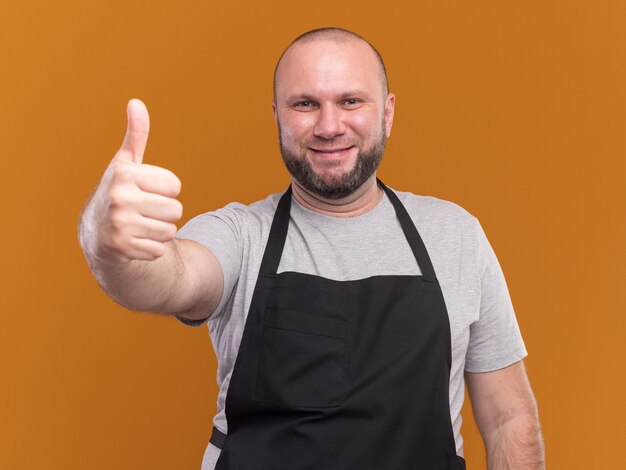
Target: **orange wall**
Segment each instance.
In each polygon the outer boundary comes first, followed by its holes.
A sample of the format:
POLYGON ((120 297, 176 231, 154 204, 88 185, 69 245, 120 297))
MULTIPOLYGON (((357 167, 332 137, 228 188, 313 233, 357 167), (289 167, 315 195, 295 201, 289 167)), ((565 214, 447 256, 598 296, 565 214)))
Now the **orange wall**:
MULTIPOLYGON (((501 261, 530 354, 527 363, 540 408, 551 469, 615 469, 623 459, 626 384, 623 365, 626 321, 623 289, 625 254, 626 3, 619 1, 497 1, 337 2, 206 2, 42 1, 4 2, 0 16, 0 131, 2 159, 2 325, 0 329, 0 469, 198 469, 215 409, 215 361, 206 329, 190 330, 167 318, 131 313, 113 303, 99 290, 83 259, 76 240, 76 220, 84 202, 123 139, 126 102, 131 97, 143 98, 151 112, 152 130, 145 162, 170 168, 182 179, 185 219, 233 200, 249 202, 287 186, 270 111, 272 70, 279 53, 294 36, 313 27, 336 25, 353 29, 374 42, 386 60, 392 89, 397 95, 396 123, 380 175, 391 187, 453 200, 479 217, 501 261)), ((466 408, 467 458, 471 469, 484 468, 481 445, 466 408)))

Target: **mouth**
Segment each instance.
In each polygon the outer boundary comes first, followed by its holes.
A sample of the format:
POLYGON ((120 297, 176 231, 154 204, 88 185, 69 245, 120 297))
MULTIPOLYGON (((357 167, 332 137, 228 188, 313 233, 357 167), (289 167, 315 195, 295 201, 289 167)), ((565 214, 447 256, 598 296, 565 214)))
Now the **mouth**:
POLYGON ((355 146, 348 146, 350 147, 336 148, 317 148, 309 147, 310 150, 314 152, 314 154, 319 156, 324 157, 334 158, 341 157, 347 154, 355 146))

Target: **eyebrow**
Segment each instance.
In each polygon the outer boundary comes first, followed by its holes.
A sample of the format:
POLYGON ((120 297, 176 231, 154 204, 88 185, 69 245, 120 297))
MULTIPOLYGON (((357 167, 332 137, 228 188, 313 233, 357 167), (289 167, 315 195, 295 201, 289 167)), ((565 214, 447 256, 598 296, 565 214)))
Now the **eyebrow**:
POLYGON ((303 94, 296 94, 289 96, 286 100, 287 102, 300 101, 315 101, 315 100, 311 95, 303 94))
MULTIPOLYGON (((363 90, 356 89, 339 94, 339 99, 345 99, 353 97, 362 97, 367 99, 371 99, 371 95, 363 90)), ((305 93, 301 94, 297 94, 291 95, 286 99, 287 102, 302 101, 312 101, 316 102, 318 100, 311 95, 305 93)))

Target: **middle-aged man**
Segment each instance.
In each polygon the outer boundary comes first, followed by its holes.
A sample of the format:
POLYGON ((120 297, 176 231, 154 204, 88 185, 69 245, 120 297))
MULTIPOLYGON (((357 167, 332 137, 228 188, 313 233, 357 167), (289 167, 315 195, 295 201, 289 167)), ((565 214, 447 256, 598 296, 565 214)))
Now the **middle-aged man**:
POLYGON ((189 326, 207 323, 219 362, 218 379, 220 390, 212 437, 204 456, 202 470, 353 470, 464 469, 460 413, 466 379, 478 425, 486 446, 489 469, 544 469, 543 447, 536 406, 522 362, 526 354, 501 269, 477 220, 457 205, 434 198, 391 190, 375 177, 393 123, 395 96, 388 92, 386 73, 381 57, 369 43, 355 34, 338 28, 325 28, 300 35, 284 52, 275 71, 273 114, 278 127, 281 153, 293 180, 289 189, 248 206, 235 203, 194 218, 177 233, 174 223, 181 217, 180 182, 171 172, 142 163, 149 127, 147 110, 138 99, 128 105, 129 125, 124 143, 110 164, 81 218, 80 241, 90 266, 102 287, 116 300, 131 309, 173 314, 189 326))

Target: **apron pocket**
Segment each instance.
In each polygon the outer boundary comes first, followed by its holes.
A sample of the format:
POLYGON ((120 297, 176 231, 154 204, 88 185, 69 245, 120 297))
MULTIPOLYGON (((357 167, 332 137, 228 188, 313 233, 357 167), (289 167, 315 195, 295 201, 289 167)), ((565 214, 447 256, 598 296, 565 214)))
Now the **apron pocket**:
POLYGON ((290 407, 330 407, 340 405, 343 400, 345 385, 346 320, 307 314, 292 310, 267 308, 265 312, 255 390, 255 400, 261 402, 274 405, 290 407))

